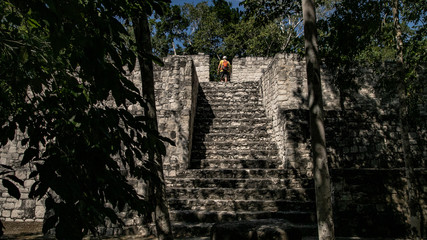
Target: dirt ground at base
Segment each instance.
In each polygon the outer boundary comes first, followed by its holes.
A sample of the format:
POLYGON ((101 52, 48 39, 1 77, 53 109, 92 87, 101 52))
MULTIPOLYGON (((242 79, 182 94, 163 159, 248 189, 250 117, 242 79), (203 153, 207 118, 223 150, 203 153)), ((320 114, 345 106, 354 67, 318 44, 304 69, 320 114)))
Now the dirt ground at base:
MULTIPOLYGON (((41 222, 2 222, 5 228, 4 230, 4 235, 0 239, 3 240, 3 239, 7 240, 11 239, 22 240, 39 240, 56 239, 50 236, 50 238, 43 235, 42 231, 42 227, 43 223, 41 222)), ((158 239, 154 237, 130 236, 121 236, 119 237, 104 237, 101 239, 107 239, 114 240, 112 239, 123 240, 154 240, 158 239)), ((83 239, 86 240, 98 239, 100 238, 86 237, 83 239)))
POLYGON ((21 239, 25 240, 36 239, 45 239, 47 238, 43 238, 42 229, 42 222, 2 222, 4 226, 4 234, 0 239, 21 239))

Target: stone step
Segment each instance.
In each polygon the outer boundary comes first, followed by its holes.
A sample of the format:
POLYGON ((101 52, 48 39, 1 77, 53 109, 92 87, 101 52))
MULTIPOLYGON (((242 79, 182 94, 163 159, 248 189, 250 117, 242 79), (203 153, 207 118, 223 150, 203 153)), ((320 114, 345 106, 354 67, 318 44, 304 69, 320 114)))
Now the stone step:
POLYGON ((241 111, 262 110, 264 109, 261 103, 248 103, 244 102, 237 104, 229 104, 228 102, 222 101, 217 101, 219 102, 199 104, 198 103, 196 111, 203 110, 211 110, 215 112, 216 111, 227 111, 232 112, 237 110, 241 111))
POLYGON ((216 199, 221 200, 268 200, 309 201, 313 201, 315 197, 313 188, 309 189, 302 188, 286 189, 283 188, 279 189, 262 189, 258 188, 246 189, 214 188, 168 188, 168 198, 183 199, 207 199, 212 200, 216 199))
POLYGON ((229 97, 235 95, 233 96, 238 96, 259 95, 259 89, 256 87, 251 86, 247 87, 241 87, 236 86, 232 87, 224 87, 214 88, 202 87, 202 92, 198 92, 200 97, 207 96, 225 96, 229 97))
POLYGON ((218 92, 210 93, 203 95, 198 95, 197 100, 197 105, 209 104, 222 103, 231 103, 234 105, 238 105, 244 103, 256 103, 262 105, 263 103, 260 97, 258 92, 253 92, 247 91, 249 92, 218 92))
POLYGON ((208 240, 210 235, 210 230, 214 223, 199 223, 177 222, 172 222, 173 236, 174 234, 175 239, 184 239, 189 238, 193 240, 198 239, 205 239, 200 237, 206 237, 208 240))
POLYGON ((211 141, 211 142, 206 141, 201 144, 199 143, 193 144, 193 149, 194 151, 203 150, 213 150, 211 151, 220 150, 229 150, 227 149, 234 150, 250 150, 254 149, 263 151, 266 150, 277 150, 277 145, 269 142, 251 141, 241 141, 243 142, 233 141, 215 142, 211 141))
POLYGON ((211 141, 217 142, 234 141, 247 141, 255 139, 260 142, 264 142, 272 140, 269 134, 265 132, 253 133, 241 133, 230 135, 232 134, 224 133, 205 133, 198 131, 193 134, 193 142, 204 141, 208 142, 211 141))
POLYGON ((208 126, 199 124, 195 125, 195 132, 210 133, 227 133, 232 135, 234 134, 238 134, 242 133, 247 134, 255 134, 259 133, 262 134, 271 129, 265 124, 258 123, 260 124, 254 124, 249 126, 247 125, 238 125, 234 126, 230 125, 222 125, 208 126))
POLYGON ((232 96, 228 96, 226 95, 222 94, 217 96, 213 95, 211 95, 197 98, 197 105, 200 106, 217 104, 221 103, 225 103, 235 105, 239 105, 243 103, 246 103, 262 105, 262 101, 260 100, 259 96, 254 94, 250 95, 241 95, 229 94, 232 96))
POLYGON ((249 143, 239 142, 230 142, 232 141, 224 142, 206 141, 202 143, 198 142, 193 142, 192 158, 197 159, 215 159, 232 160, 236 159, 243 160, 245 159, 250 160, 265 159, 269 159, 277 154, 278 150, 275 144, 265 142, 261 142, 257 145, 255 141, 249 143), (218 157, 213 156, 218 154, 218 157), (252 151, 251 154, 247 152, 252 151))
POLYGON ((222 139, 214 139, 207 134, 205 136, 201 135, 195 136, 193 138, 193 149, 219 149, 217 148, 226 149, 233 148, 233 147, 250 150, 248 149, 269 150, 273 150, 277 149, 277 145, 271 142, 269 138, 262 137, 258 137, 254 136, 250 138, 246 137, 243 138, 239 136, 238 132, 235 137, 226 138, 222 139), (216 148, 211 146, 216 145, 216 148))
POLYGON ((197 124, 197 126, 195 129, 195 134, 201 135, 202 134, 228 134, 232 136, 248 135, 250 134, 254 135, 254 139, 258 140, 258 136, 262 136, 266 133, 269 133, 268 134, 272 131, 270 127, 264 124, 242 125, 223 125, 219 124, 213 125, 207 125, 197 124))
POLYGON ((230 106, 237 106, 247 104, 263 106, 263 103, 257 95, 237 96, 231 96, 229 97, 221 95, 215 96, 210 95, 212 96, 206 96, 202 98, 198 98, 197 101, 197 106, 211 106, 228 104, 230 106))
POLYGON ((198 169, 202 168, 219 169, 251 169, 256 168, 271 169, 278 168, 281 164, 277 159, 230 159, 226 160, 212 159, 191 159, 191 164, 192 168, 196 168, 198 169))
POLYGON ((253 124, 237 124, 239 123, 231 124, 215 124, 215 125, 208 123, 204 123, 196 121, 195 122, 195 128, 204 129, 226 129, 228 133, 228 131, 238 131, 238 132, 246 130, 256 129, 260 130, 264 130, 264 131, 269 129, 271 128, 267 124, 262 122, 254 121, 253 124))
POLYGON ((205 119, 226 118, 237 119, 260 118, 264 118, 266 117, 265 112, 263 109, 257 108, 246 109, 240 108, 232 109, 226 107, 219 109, 220 108, 214 109, 205 109, 201 110, 199 107, 196 111, 196 119, 201 116, 201 119, 205 119))
MULTIPOLYGON (((313 185, 311 180, 302 178, 298 179, 279 179, 275 178, 267 179, 262 178, 254 179, 246 179, 226 178, 219 176, 219 178, 206 179, 192 178, 180 178, 166 179, 166 183, 169 188, 229 188, 236 189, 240 188, 251 189, 255 188, 262 189, 268 189, 272 190, 279 189, 308 188, 313 185)), ((219 175, 222 173, 218 173, 219 175)))
MULTIPOLYGON (((174 222, 172 226, 175 238, 182 238, 194 240, 199 239, 197 240, 206 239, 210 239, 210 233, 212 226, 216 223, 198 223, 178 222, 174 222)), ((303 240, 307 236, 317 236, 317 226, 314 224, 291 224, 292 227, 299 229, 303 236, 303 240)), ((314 237, 310 239, 317 239, 317 237, 314 237)))
POLYGON ((178 174, 174 177, 175 179, 186 178, 212 179, 216 179, 221 177, 228 178, 251 179, 259 179, 263 178, 276 180, 277 179, 289 181, 296 179, 309 179, 310 181, 313 179, 306 176, 296 176, 293 169, 266 169, 260 168, 258 169, 189 169, 183 170, 178 174))
POLYGON ((278 159, 278 150, 263 150, 265 151, 251 149, 253 150, 195 150, 191 151, 191 159, 208 159, 229 160, 253 159, 278 159))
POLYGON ((168 202, 171 209, 203 211, 235 211, 239 212, 254 211, 254 212, 261 211, 275 212, 282 211, 301 211, 306 212, 310 211, 315 211, 315 206, 314 202, 291 201, 281 200, 218 200, 196 199, 168 199, 168 202))
POLYGON ((258 211, 237 212, 233 211, 201 211, 187 210, 179 211, 173 210, 170 212, 171 220, 177 222, 198 223, 215 223, 222 222, 239 221, 243 221, 261 219, 286 219, 289 223, 296 224, 316 224, 316 217, 314 212, 308 211, 310 212, 300 211, 299 212, 293 211, 278 211, 276 212, 258 211))
POLYGON ((258 109, 256 110, 252 109, 244 111, 240 110, 230 111, 217 111, 215 112, 211 110, 213 109, 205 110, 201 110, 199 107, 196 111, 196 117, 195 122, 199 119, 206 119, 211 120, 217 118, 225 118, 238 119, 243 118, 241 119, 254 118, 262 118, 266 117, 265 112, 266 111, 258 109))
POLYGON ((245 150, 197 150, 193 149, 191 155, 192 153, 192 158, 197 159, 220 159, 224 160, 233 159, 264 159, 272 157, 273 158, 277 158, 278 150, 259 150, 255 149, 245 150))
POLYGON ((224 92, 229 93, 236 93, 240 92, 242 93, 255 92, 259 92, 259 89, 258 84, 236 84, 225 86, 227 85, 210 85, 200 84, 202 90, 206 95, 224 92))
POLYGON ((207 101, 219 99, 224 100, 230 100, 240 102, 242 102, 242 100, 250 100, 260 102, 262 102, 262 98, 259 96, 261 96, 258 90, 256 89, 234 89, 236 90, 224 89, 222 89, 227 91, 221 91, 215 90, 211 91, 204 88, 202 93, 197 96, 198 101, 200 100, 202 101, 207 100, 207 101))
POLYGON ((233 118, 229 117, 213 118, 205 118, 201 117, 196 119, 195 123, 202 125, 221 125, 234 126, 245 125, 264 124, 268 124, 271 122, 265 117, 257 117, 257 116, 242 118, 244 117, 239 117, 239 115, 235 115, 237 116, 233 118))
POLYGON ((233 91, 237 89, 257 89, 260 83, 256 82, 230 82, 226 83, 220 82, 200 82, 199 84, 202 89, 205 90, 218 91, 222 90, 233 91))

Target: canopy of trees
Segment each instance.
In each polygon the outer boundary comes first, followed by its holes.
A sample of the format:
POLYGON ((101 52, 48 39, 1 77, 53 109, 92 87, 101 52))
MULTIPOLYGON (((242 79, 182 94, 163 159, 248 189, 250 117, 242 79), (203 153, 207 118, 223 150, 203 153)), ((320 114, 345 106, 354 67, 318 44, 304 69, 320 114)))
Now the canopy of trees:
MULTIPOLYGON (((127 70, 133 70, 136 62, 136 45, 129 33, 131 29, 130 19, 134 16, 152 15, 153 8, 161 12, 163 1, 148 0, 143 2, 115 1, 10 1, 0 2, 0 62, 1 90, 0 141, 2 146, 16 137, 18 129, 27 136, 20 142, 26 147, 21 166, 31 164, 33 171, 29 177, 36 180, 31 188, 30 197, 40 199, 46 197, 45 204, 48 215, 43 227, 44 232, 55 227, 57 239, 80 239, 90 231, 96 235, 96 227, 101 226, 107 221, 119 224, 123 222, 116 213, 125 209, 135 210, 141 217, 150 216, 153 206, 130 185, 123 173, 124 168, 131 177, 160 181, 155 173, 150 170, 153 156, 165 153, 164 145, 156 129, 149 128, 146 116, 136 116, 127 111, 129 104, 138 104, 145 108, 146 103, 139 91, 126 77, 127 70)), ((15 178, 12 166, 1 165, 2 182, 12 196, 19 198, 20 194, 15 184, 22 184, 22 179, 15 178)))
MULTIPOLYGON (((280 52, 304 53, 301 1, 290 1, 268 0, 264 1, 246 0, 241 3, 241 8, 232 8, 230 3, 224 0, 214 0, 211 5, 206 1, 195 5, 188 4, 171 6, 166 10, 167 14, 161 17, 155 15, 151 19, 154 52, 159 56, 164 56, 170 54, 192 54, 203 53, 211 55, 213 66, 219 62, 218 58, 225 55, 232 59, 235 56, 243 57, 248 56, 273 56, 280 52)), ((394 61, 396 52, 391 0, 366 0, 362 1, 338 0, 323 0, 316 2, 317 9, 319 41, 319 49, 325 64, 336 70, 347 72, 351 65, 357 62, 363 64, 375 64, 382 61, 394 61)), ((414 66, 408 72, 407 79, 414 79, 418 64, 426 61, 426 8, 422 1, 412 0, 400 1, 402 26, 405 57, 408 66, 414 66)), ((348 86, 349 82, 339 76, 337 84, 348 86)), ((412 82, 409 87, 414 90, 419 89, 419 83, 412 82)), ((211 72, 211 78, 216 79, 214 68, 211 72)))
POLYGON ((271 21, 262 22, 258 21, 253 14, 231 7, 231 3, 224 0, 214 0, 212 6, 205 2, 201 2, 196 5, 189 4, 185 4, 181 6, 171 6, 168 11, 171 14, 160 17, 156 16, 151 19, 153 36, 154 50, 160 56, 164 56, 170 54, 194 54, 203 53, 208 54, 211 58, 211 79, 217 79, 216 68, 222 56, 227 56, 230 61, 235 56, 243 57, 246 56, 273 56, 277 53, 287 50, 287 41, 293 41, 295 38, 287 38, 291 28, 295 28, 295 26, 290 26, 278 18, 271 21))

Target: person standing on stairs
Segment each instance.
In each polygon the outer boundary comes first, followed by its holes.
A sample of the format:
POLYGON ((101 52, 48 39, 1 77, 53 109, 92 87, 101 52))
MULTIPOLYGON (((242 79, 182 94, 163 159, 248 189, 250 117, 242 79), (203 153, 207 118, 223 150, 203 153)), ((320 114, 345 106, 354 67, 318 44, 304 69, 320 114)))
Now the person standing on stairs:
POLYGON ((221 60, 218 66, 218 70, 217 70, 220 75, 220 78, 221 82, 226 82, 230 80, 231 65, 229 61, 227 61, 227 57, 225 56, 223 56, 223 60, 221 60))

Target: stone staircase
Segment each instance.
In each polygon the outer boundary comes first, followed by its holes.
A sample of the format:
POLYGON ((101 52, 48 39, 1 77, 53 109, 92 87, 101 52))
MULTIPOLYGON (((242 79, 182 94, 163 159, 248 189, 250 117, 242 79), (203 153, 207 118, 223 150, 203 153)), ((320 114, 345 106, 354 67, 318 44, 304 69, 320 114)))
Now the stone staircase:
POLYGON ((208 236, 211 226, 215 223, 220 222, 262 219, 278 219, 287 221, 291 225, 300 229, 305 236, 316 236, 314 193, 313 183, 311 179, 299 177, 293 169, 278 169, 280 164, 276 145, 270 140, 271 124, 266 117, 259 94, 258 83, 254 82, 224 83, 208 82, 200 83, 196 116, 194 125, 193 144, 190 169, 185 170, 176 177, 166 179, 174 232, 176 237, 199 236, 208 236))

